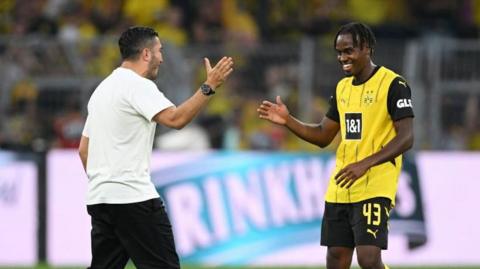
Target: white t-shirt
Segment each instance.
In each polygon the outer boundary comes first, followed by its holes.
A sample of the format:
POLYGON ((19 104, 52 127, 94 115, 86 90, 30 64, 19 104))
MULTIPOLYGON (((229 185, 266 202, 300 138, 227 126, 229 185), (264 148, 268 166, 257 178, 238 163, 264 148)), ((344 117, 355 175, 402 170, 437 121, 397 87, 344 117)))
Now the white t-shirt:
POLYGON ((101 82, 92 95, 88 104, 88 117, 82 134, 89 138, 87 165, 86 169, 89 180, 87 198, 87 205, 103 203, 114 204, 135 203, 159 197, 150 177, 150 158, 152 150, 156 123, 151 120, 157 113, 173 105, 163 94, 152 81, 142 77, 129 69, 118 67, 106 79, 101 82))

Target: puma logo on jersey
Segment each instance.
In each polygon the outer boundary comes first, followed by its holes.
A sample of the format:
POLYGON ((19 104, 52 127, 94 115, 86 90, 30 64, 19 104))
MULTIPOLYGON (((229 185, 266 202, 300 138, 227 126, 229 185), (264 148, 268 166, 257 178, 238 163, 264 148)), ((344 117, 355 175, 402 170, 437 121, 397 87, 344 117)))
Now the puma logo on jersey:
POLYGON ((368 233, 372 234, 375 239, 376 239, 376 234, 378 231, 378 229, 377 229, 374 231, 368 228, 367 229, 367 233, 368 233))
POLYGON ((406 89, 407 85, 405 81, 403 81, 399 80, 399 82, 398 80, 399 84, 403 85, 406 89))
POLYGON ((412 107, 411 100, 412 99, 399 99, 396 104, 398 108, 412 107))

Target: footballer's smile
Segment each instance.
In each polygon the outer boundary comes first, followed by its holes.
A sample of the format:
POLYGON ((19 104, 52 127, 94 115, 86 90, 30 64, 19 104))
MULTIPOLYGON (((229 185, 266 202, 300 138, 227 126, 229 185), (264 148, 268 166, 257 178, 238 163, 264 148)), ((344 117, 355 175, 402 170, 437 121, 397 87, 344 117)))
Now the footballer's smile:
POLYGON ((335 46, 335 49, 337 53, 337 58, 346 76, 354 76, 356 81, 363 81, 368 78, 373 68, 369 68, 371 64, 370 54, 371 54, 370 48, 369 48, 364 44, 355 44, 351 34, 340 34, 337 38, 335 46))

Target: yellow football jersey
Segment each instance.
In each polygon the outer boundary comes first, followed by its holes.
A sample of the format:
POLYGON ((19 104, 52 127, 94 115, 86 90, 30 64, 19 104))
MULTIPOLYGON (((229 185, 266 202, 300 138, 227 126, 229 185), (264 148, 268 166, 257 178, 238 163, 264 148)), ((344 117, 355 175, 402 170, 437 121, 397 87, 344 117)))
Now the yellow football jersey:
POLYGON ((349 164, 359 161, 379 151, 396 136, 396 133, 393 122, 401 118, 413 116, 413 111, 411 105, 411 94, 410 89, 404 80, 392 71, 384 67, 378 67, 367 81, 359 85, 355 85, 352 77, 347 77, 339 81, 331 104, 335 111, 336 116, 332 118, 330 110, 327 116, 340 123, 341 129, 341 142, 337 148, 335 169, 330 179, 325 198, 326 202, 341 203, 353 203, 375 197, 385 197, 390 199, 394 205, 397 185, 402 163, 402 155, 397 156, 396 158, 371 168, 348 189, 337 186, 334 177, 338 171, 349 164))

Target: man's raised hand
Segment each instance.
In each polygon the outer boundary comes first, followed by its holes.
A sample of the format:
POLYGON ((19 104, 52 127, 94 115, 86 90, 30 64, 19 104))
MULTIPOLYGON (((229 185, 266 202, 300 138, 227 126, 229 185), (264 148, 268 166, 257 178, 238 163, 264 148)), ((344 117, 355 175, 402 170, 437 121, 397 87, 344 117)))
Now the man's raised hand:
POLYGON ((264 100, 257 110, 258 114, 259 114, 259 118, 268 120, 274 123, 282 125, 285 125, 287 121, 289 114, 289 112, 286 106, 282 101, 279 95, 276 98, 276 103, 273 103, 269 101, 264 100))
POLYGON ((223 57, 212 69, 210 62, 208 58, 204 58, 205 67, 207 75, 207 80, 204 82, 214 89, 220 86, 226 79, 230 75, 233 70, 233 65, 234 63, 232 57, 223 57))

